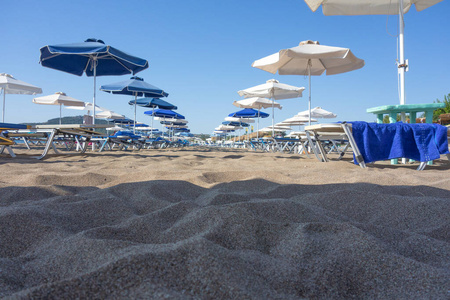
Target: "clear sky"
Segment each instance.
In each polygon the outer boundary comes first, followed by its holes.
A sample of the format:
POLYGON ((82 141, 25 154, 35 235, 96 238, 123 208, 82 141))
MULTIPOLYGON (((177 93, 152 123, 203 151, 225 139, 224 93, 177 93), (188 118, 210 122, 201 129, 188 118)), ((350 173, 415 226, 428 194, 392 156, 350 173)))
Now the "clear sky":
MULTIPOLYGON (((350 48, 357 57, 366 60, 363 69, 337 75, 312 77, 312 107, 319 106, 338 115, 337 121, 350 120, 375 121, 375 116, 366 113, 366 108, 399 103, 396 65, 398 16, 323 16, 321 8, 314 14, 302 0, 222 0, 167 0, 107 1, 79 0, 75 1, 17 0, 2 2, 0 41, 0 73, 8 73, 21 80, 43 88, 42 96, 61 91, 76 99, 92 102, 93 92, 93 77, 80 77, 43 67, 39 63, 39 49, 46 45, 81 42, 88 38, 96 38, 125 52, 148 60, 150 67, 136 75, 169 93, 168 101, 178 106, 178 112, 186 116, 192 133, 211 133, 228 114, 238 110, 231 102, 241 99, 236 91, 260 84, 273 77, 283 83, 306 87, 302 98, 279 100, 284 109, 275 111, 275 121, 279 122, 308 108, 308 79, 304 76, 279 76, 251 67, 253 61, 286 48, 293 47, 303 40, 317 40, 323 45, 350 48)), ((405 15, 405 57, 409 59, 410 70, 406 75, 406 104, 430 103, 450 93, 450 0, 446 0, 418 13, 414 7, 405 15)), ((6 122, 42 122, 59 116, 59 107, 33 104, 31 95, 8 95, 6 97, 6 122)), ((114 95, 97 91, 97 104, 132 118, 134 109, 127 104, 130 96, 114 95)), ((127 80, 131 75, 97 77, 97 86, 127 80)), ((149 123, 151 119, 143 114, 146 109, 138 107, 138 121, 149 123)), ((63 109, 63 116, 80 115, 79 111, 63 109)), ((269 118, 261 122, 262 126, 271 125, 269 118)))

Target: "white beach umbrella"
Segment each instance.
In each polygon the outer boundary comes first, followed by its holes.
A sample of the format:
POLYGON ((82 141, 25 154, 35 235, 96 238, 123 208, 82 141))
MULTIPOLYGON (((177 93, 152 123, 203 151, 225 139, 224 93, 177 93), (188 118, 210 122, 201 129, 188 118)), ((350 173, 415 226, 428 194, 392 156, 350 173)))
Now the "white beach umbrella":
POLYGON ((121 115, 110 110, 103 110, 95 115, 95 118, 102 119, 123 119, 126 117, 123 115, 121 115))
POLYGON ((417 11, 421 11, 443 1, 441 0, 357 0, 351 1, 347 0, 305 0, 306 3, 314 13, 322 4, 323 14, 326 15, 392 15, 399 14, 399 37, 398 41, 399 45, 398 49, 399 53, 398 69, 400 90, 399 96, 401 105, 406 103, 405 90, 405 80, 404 76, 405 71, 408 71, 408 62, 404 57, 404 13, 408 12, 412 5, 415 4, 417 11))
POLYGON ((4 73, 0 73, 0 88, 3 94, 3 103, 2 118, 2 122, 5 122, 5 94, 17 94, 34 95, 42 93, 42 89, 33 85, 27 83, 16 79, 12 75, 4 73))
POLYGON ((32 102, 36 104, 47 105, 59 105, 60 109, 60 123, 61 125, 62 113, 62 106, 77 106, 84 107, 85 103, 82 101, 71 97, 62 92, 56 92, 55 94, 47 95, 48 96, 38 97, 33 99, 32 102))
POLYGON ((259 130, 262 132, 283 132, 285 131, 292 130, 292 128, 285 126, 269 126, 259 130))
POLYGON ((335 118, 338 116, 337 115, 333 113, 323 109, 320 107, 316 107, 312 109, 311 108, 311 113, 309 110, 303 111, 298 113, 297 116, 302 117, 307 117, 311 116, 311 118, 335 118))
POLYGON ((248 123, 254 123, 255 121, 254 119, 248 118, 231 117, 225 117, 225 121, 233 122, 248 123))
POLYGON ((309 79, 309 103, 308 107, 311 111, 311 76, 324 74, 325 70, 327 75, 331 75, 343 73, 358 69, 364 67, 364 60, 358 58, 347 48, 334 47, 321 45, 316 41, 308 41, 300 42, 299 46, 281 50, 278 52, 253 62, 252 66, 274 74, 278 72, 281 75, 308 75, 309 79))
MULTIPOLYGON (((302 93, 305 88, 292 86, 285 84, 279 83, 279 81, 274 79, 270 79, 266 83, 253 87, 243 90, 238 91, 238 94, 246 98, 259 97, 269 98, 273 100, 278 100, 302 97, 302 93)), ((274 125, 274 105, 272 105, 272 125, 274 125)))
POLYGON ((158 117, 154 117, 154 120, 158 121, 162 121, 176 123, 174 122, 178 123, 182 123, 185 124, 189 123, 188 120, 182 119, 170 118, 158 117))
MULTIPOLYGON (((278 103, 272 100, 265 98, 257 97, 253 97, 251 98, 247 98, 237 101, 233 101, 233 105, 238 107, 241 108, 249 108, 258 109, 258 113, 259 113, 261 108, 267 108, 272 107, 280 109, 282 109, 282 106, 278 103)), ((256 119, 258 120, 257 125, 257 139, 259 136, 259 117, 256 119)))

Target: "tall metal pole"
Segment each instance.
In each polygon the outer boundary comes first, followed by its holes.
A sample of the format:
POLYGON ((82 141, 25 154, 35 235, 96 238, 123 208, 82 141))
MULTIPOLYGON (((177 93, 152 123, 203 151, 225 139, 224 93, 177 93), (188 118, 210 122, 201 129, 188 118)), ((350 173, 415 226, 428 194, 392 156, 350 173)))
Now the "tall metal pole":
POLYGON ((3 94, 3 104, 2 119, 3 124, 5 120, 5 96, 6 92, 4 87, 2 90, 3 94))
POLYGON ((309 59, 308 62, 308 68, 309 86, 309 100, 308 104, 309 116, 309 125, 311 125, 311 59, 309 59))
POLYGON ((135 134, 136 120, 136 105, 137 107, 136 103, 137 99, 137 94, 135 94, 134 109, 134 121, 133 134, 135 134))
MULTIPOLYGON (((405 90, 405 71, 407 67, 404 56, 404 21, 403 4, 403 0, 400 0, 399 3, 399 59, 398 72, 399 76, 400 92, 399 96, 400 98, 400 105, 404 105, 406 101, 405 90)), ((405 112, 401 112, 401 118, 402 122, 406 122, 405 112)))
POLYGON ((94 85, 93 102, 93 125, 95 125, 96 106, 96 76, 97 58, 93 56, 92 61, 94 68, 94 85))

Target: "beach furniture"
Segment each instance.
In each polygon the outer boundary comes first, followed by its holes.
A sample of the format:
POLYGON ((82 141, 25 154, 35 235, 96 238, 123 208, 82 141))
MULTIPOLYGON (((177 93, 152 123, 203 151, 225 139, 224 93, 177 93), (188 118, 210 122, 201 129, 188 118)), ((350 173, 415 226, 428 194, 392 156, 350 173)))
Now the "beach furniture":
MULTIPOLYGON (((339 140, 339 136, 347 140, 354 154, 354 162, 365 169, 367 163, 403 157, 409 158, 421 162, 416 170, 423 170, 426 166, 427 162, 440 158, 440 155, 446 155, 450 161, 450 156, 448 146, 448 140, 450 135, 446 127, 436 124, 407 124, 403 123, 383 124, 361 122, 319 124, 305 127, 306 134, 311 144, 314 144, 313 151, 317 158, 321 161, 328 162, 327 152, 324 148, 323 143, 325 139, 339 140)), ((340 159, 345 152, 341 151, 340 159)))
POLYGON ((104 135, 94 130, 96 129, 112 127, 111 125, 105 124, 90 125, 84 124, 64 124, 60 125, 36 125, 30 128, 37 132, 44 132, 48 134, 48 136, 42 155, 35 157, 38 159, 43 159, 48 153, 51 148, 57 154, 62 154, 61 145, 65 151, 64 154, 70 154, 66 151, 72 151, 75 147, 78 153, 85 153, 87 149, 87 145, 93 137, 100 137, 104 135))
POLYGON ((104 141, 102 145, 99 150, 101 153, 107 146, 111 150, 117 145, 119 148, 119 150, 127 150, 130 146, 134 149, 140 150, 145 144, 146 139, 139 135, 134 134, 132 131, 117 131, 114 135, 108 136, 104 141))
POLYGON ((5 123, 0 123, 0 154, 4 152, 5 148, 7 150, 11 157, 15 157, 16 156, 11 147, 11 146, 15 144, 15 142, 9 137, 8 132, 10 130, 27 129, 31 127, 28 125, 19 124, 5 123))

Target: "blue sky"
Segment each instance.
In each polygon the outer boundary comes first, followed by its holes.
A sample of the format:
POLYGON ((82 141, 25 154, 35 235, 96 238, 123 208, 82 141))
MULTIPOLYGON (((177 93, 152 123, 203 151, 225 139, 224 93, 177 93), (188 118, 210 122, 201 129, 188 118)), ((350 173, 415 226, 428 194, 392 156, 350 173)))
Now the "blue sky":
MULTIPOLYGON (((97 38, 127 53, 147 59, 150 67, 136 75, 169 93, 168 101, 178 106, 178 112, 187 117, 192 133, 211 133, 229 113, 238 110, 231 102, 241 99, 236 91, 260 84, 273 77, 283 83, 306 87, 302 98, 279 100, 284 109, 275 111, 275 122, 281 121, 308 108, 308 77, 275 75, 250 67, 253 61, 286 48, 293 47, 303 40, 316 40, 324 45, 350 48, 357 57, 366 60, 363 69, 337 75, 312 77, 312 106, 320 106, 337 114, 337 120, 356 120, 375 121, 375 116, 366 113, 367 108, 383 105, 398 104, 397 73, 396 69, 398 16, 324 16, 320 8, 314 14, 302 0, 270 1, 266 0, 190 1, 173 0, 109 1, 80 0, 74 1, 27 1, 17 0, 2 2, 0 62, 0 73, 8 73, 21 80, 43 88, 42 96, 61 91, 76 99, 92 102, 93 78, 84 76, 80 77, 42 67, 39 63, 39 48, 46 45, 81 42, 88 38, 97 38)), ((406 104, 430 103, 450 93, 450 1, 444 1, 421 12, 417 12, 414 7, 405 15, 405 57, 409 59, 410 70, 406 75, 406 104)), ((39 122, 60 116, 58 107, 33 104, 31 95, 6 95, 6 122, 39 122)), ((133 108, 127 104, 130 96, 112 95, 97 91, 97 104, 133 118, 133 108)), ((97 77, 97 86, 125 80, 129 75, 97 77)), ((150 123, 150 118, 144 115, 145 108, 138 108, 138 121, 150 123)), ((63 109, 63 116, 78 115, 78 111, 63 109)), ((271 125, 269 118, 261 122, 261 126, 271 125)))

